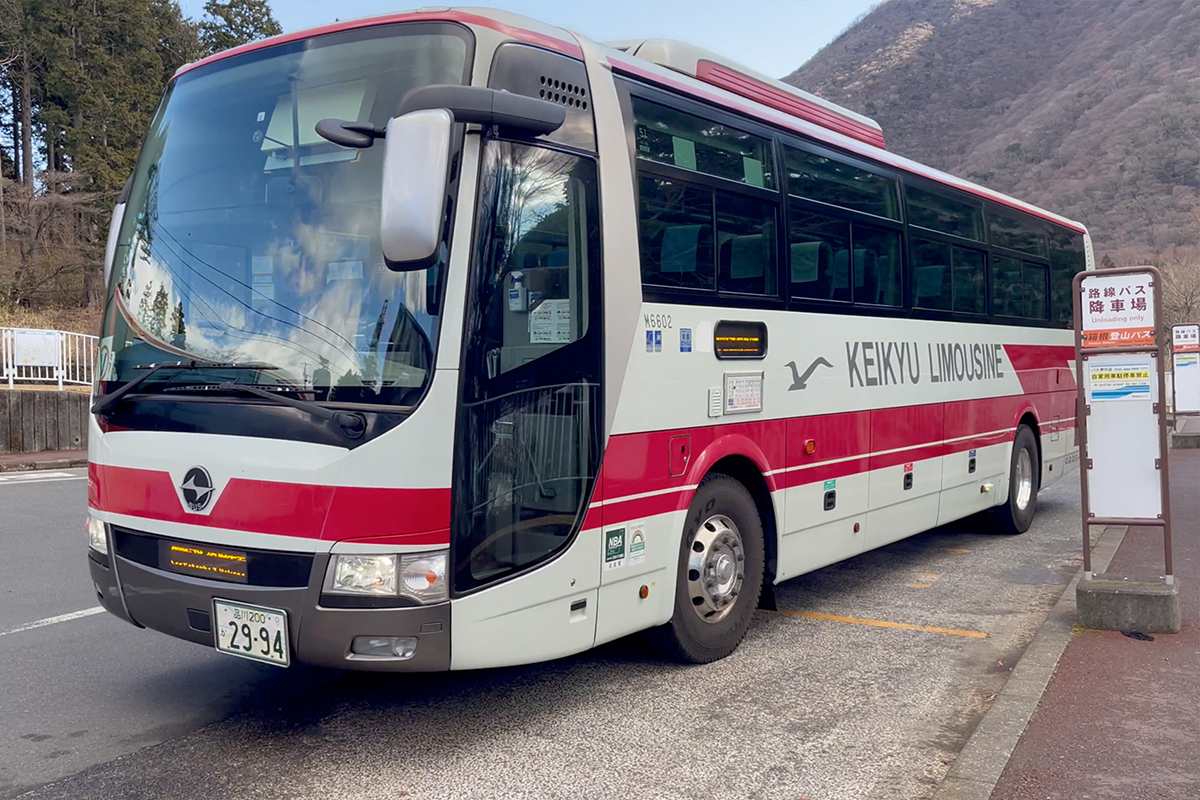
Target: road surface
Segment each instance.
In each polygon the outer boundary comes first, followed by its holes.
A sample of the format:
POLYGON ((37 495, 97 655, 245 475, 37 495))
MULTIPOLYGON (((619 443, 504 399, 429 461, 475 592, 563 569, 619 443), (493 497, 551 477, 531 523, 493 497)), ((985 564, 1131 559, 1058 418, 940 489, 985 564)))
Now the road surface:
POLYGON ((1024 536, 993 535, 977 518, 910 539, 777 586, 778 612, 759 611, 748 637, 732 657, 708 666, 686 667, 664 662, 632 638, 568 659, 541 665, 460 674, 380 676, 259 665, 133 627, 97 610, 87 571, 82 524, 87 493, 83 469, 0 479, 0 677, 0 798, 337 798, 341 797, 568 798, 919 798, 929 797, 1079 563, 1077 476, 1042 492, 1035 526, 1024 536))

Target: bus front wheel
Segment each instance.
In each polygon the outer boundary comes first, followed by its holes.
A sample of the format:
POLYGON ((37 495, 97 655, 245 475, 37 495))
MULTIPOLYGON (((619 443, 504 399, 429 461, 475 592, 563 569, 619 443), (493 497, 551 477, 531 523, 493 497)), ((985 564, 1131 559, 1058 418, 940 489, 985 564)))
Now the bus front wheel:
POLYGON ((651 632, 653 643, 666 655, 689 663, 707 663, 727 656, 737 647, 747 632, 762 589, 764 577, 764 550, 763 527, 755 502, 745 487, 733 477, 721 474, 711 474, 702 481, 688 510, 679 556, 673 616, 669 622, 651 632))
POLYGON ((1008 534, 1022 534, 1030 527, 1036 511, 1039 486, 1039 461, 1037 443, 1033 432, 1027 425, 1020 425, 1017 430, 1011 456, 1008 501, 1003 505, 993 509, 996 526, 1001 532, 1008 534))

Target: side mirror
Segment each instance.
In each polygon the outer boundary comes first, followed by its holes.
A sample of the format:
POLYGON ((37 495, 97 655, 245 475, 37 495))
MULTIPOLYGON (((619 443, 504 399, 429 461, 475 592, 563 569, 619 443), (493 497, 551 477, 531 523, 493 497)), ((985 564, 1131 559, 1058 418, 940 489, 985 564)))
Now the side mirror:
POLYGON ((449 110, 439 108, 414 111, 391 119, 387 125, 387 148, 384 158, 380 218, 380 236, 383 255, 392 269, 417 269, 427 267, 437 254, 444 225, 446 183, 449 170, 451 135, 454 119, 449 110))
POLYGON ((397 116, 391 119, 383 131, 368 123, 321 120, 316 131, 324 138, 347 147, 369 147, 376 138, 387 140, 383 169, 380 229, 382 251, 389 267, 394 270, 424 269, 436 260, 445 219, 445 191, 449 169, 452 126, 456 122, 494 126, 518 135, 537 136, 555 132, 565 121, 565 106, 540 99, 479 87, 434 84, 412 90, 405 95, 397 116))
POLYGON ((106 242, 103 269, 103 279, 105 290, 107 289, 112 272, 119 233, 131 190, 133 176, 131 173, 119 196, 113 212, 106 242))

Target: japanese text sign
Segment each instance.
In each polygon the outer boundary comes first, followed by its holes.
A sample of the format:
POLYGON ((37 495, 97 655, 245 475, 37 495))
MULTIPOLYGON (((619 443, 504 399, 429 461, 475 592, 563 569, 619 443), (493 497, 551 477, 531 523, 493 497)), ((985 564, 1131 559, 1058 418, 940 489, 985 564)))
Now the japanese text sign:
POLYGON ((1082 348, 1145 346, 1153 346, 1155 342, 1155 311, 1151 273, 1122 273, 1114 275, 1088 275, 1081 283, 1081 315, 1082 348))
POLYGON ((1200 352, 1200 325, 1192 324, 1180 324, 1172 327, 1172 348, 1174 353, 1200 352))

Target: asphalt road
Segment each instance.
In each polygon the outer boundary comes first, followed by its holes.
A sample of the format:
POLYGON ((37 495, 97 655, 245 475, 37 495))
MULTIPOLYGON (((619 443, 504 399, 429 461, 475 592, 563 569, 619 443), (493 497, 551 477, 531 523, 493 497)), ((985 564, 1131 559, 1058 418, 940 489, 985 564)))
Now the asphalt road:
POLYGON ((665 663, 629 639, 562 661, 520 668, 438 675, 379 676, 257 665, 127 625, 106 614, 89 614, 30 628, 29 624, 97 607, 86 569, 82 521, 87 483, 75 477, 0 480, 0 599, 0 798, 338 798, 342 797, 565 798, 928 798, 1079 564, 1077 477, 1042 492, 1040 513, 1030 533, 1013 538, 986 533, 978 519, 931 532, 777 586, 778 612, 760 611, 742 647, 727 660, 697 668, 665 663))

